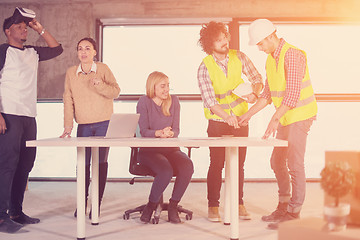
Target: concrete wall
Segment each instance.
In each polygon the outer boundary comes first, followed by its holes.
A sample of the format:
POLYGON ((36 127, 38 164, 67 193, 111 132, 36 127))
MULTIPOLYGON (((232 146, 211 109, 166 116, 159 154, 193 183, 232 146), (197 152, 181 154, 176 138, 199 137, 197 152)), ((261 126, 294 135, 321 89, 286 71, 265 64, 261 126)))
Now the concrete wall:
MULTIPOLYGON (((64 48, 64 52, 60 57, 40 64, 38 98, 62 98, 63 84, 66 69, 70 66, 78 63, 75 49, 77 41, 86 36, 95 37, 95 20, 103 18, 213 18, 229 17, 249 21, 260 17, 264 17, 276 20, 318 20, 344 21, 351 22, 360 20, 360 1, 354 0, 277 0, 185 0, 178 1, 172 0, 56 0, 0 0, 0 14, 1 24, 5 18, 11 16, 16 5, 32 9, 36 12, 37 18, 47 30, 51 32, 64 48)), ((27 44, 46 45, 38 34, 30 30, 27 44)), ((0 34, 0 44, 6 41, 4 34, 0 34)))
MULTIPOLYGON (((34 10, 36 12, 38 21, 62 44, 64 51, 62 55, 54 59, 40 63, 39 67, 38 96, 40 98, 62 98, 62 94, 64 87, 65 72, 68 67, 78 63, 76 48, 77 41, 86 36, 94 36, 93 24, 92 7, 91 3, 57 4, 22 4, 0 4, 0 10, 1 26, 4 18, 11 16, 16 6, 20 6, 34 10)), ((34 31, 29 29, 28 41, 25 43, 33 45, 46 46, 46 42, 34 31)), ((4 43, 6 40, 5 33, 0 34, 0 43, 4 43)))

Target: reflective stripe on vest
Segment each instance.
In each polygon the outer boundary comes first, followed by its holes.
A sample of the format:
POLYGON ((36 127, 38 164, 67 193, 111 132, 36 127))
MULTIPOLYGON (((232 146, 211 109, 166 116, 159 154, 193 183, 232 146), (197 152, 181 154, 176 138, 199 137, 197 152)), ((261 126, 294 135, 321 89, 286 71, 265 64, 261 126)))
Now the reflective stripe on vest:
MULTIPOLYGON (((239 85, 245 82, 241 79, 242 68, 242 64, 240 60, 237 56, 237 50, 229 50, 229 59, 227 73, 227 77, 218 65, 212 55, 209 55, 203 59, 203 61, 208 71, 213 88, 215 93, 215 97, 219 104, 223 109, 226 113, 235 115, 240 116, 248 110, 248 103, 231 92, 239 85)), ((223 119, 212 112, 209 108, 204 107, 204 111, 206 119, 223 119)))
MULTIPOLYGON (((292 123, 308 119, 316 115, 317 111, 317 105, 314 93, 310 79, 309 74, 307 63, 306 64, 306 72, 301 85, 300 98, 298 102, 295 107, 286 112, 282 118, 280 119, 280 123, 284 126, 288 125, 292 123)), ((274 58, 269 54, 267 59, 266 66, 266 71, 272 100, 276 108, 280 107, 281 104, 285 95, 286 82, 285 73, 284 63, 286 51, 290 48, 297 48, 287 43, 285 43, 281 50, 279 58, 278 67, 274 58)), ((305 55, 306 58, 306 53, 301 50, 305 55)))

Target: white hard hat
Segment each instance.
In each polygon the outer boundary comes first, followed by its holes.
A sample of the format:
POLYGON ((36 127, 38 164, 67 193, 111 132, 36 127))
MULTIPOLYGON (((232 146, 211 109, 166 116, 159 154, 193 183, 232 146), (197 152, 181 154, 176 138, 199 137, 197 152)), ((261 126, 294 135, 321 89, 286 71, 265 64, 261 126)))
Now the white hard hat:
POLYGON ((249 45, 255 45, 276 31, 276 29, 273 23, 267 19, 257 19, 251 23, 248 30, 249 38, 249 45))

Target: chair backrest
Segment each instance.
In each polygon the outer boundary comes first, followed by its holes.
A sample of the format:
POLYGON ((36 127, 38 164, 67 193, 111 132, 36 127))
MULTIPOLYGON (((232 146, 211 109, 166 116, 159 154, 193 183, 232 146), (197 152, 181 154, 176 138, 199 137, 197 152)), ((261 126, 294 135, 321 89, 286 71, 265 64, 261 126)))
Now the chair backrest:
POLYGON ((134 175, 143 176, 153 176, 155 175, 150 169, 145 166, 140 164, 138 160, 138 156, 139 148, 135 147, 131 147, 130 161, 129 166, 129 172, 134 175))
MULTIPOLYGON (((131 147, 130 161, 129 166, 129 171, 132 175, 143 176, 155 176, 155 174, 152 170, 145 166, 140 164, 138 160, 139 147, 131 147)), ((134 137, 139 136, 141 136, 139 126, 138 126, 134 135, 134 137)), ((188 149, 188 153, 189 159, 191 156, 191 150, 193 147, 187 147, 188 149)), ((178 175, 177 174, 176 170, 175 172, 174 170, 174 176, 178 175)), ((199 147, 194 147, 196 148, 198 148, 199 147)))
MULTIPOLYGON (((132 175, 143 176, 155 176, 155 175, 152 170, 145 166, 140 164, 138 159, 139 149, 138 147, 131 147, 130 160, 129 167, 129 171, 132 175)), ((134 137, 141 136, 140 131, 139 125, 138 125, 135 132, 134 137)))

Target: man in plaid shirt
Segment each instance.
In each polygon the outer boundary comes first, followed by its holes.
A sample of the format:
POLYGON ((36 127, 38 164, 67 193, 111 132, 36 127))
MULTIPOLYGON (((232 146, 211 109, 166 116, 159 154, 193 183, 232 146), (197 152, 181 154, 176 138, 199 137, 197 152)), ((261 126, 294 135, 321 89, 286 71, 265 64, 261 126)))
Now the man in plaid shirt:
POLYGON ((269 215, 261 217, 263 221, 272 222, 267 226, 272 229, 277 229, 280 222, 299 218, 301 209, 305 198, 306 182, 304 160, 307 136, 311 126, 316 117, 317 111, 317 105, 309 74, 305 52, 291 45, 281 38, 277 38, 275 26, 268 19, 259 19, 252 22, 249 28, 250 45, 257 45, 260 51, 264 51, 268 56, 266 63, 266 72, 267 76, 264 90, 256 104, 251 107, 248 112, 239 118, 239 125, 246 125, 252 116, 272 102, 276 108, 263 137, 265 139, 277 132, 276 138, 288 141, 288 148, 274 148, 270 161, 277 180, 279 191, 279 202, 276 210, 269 215))
MULTIPOLYGON (((231 135, 241 137, 248 137, 248 126, 239 126, 237 118, 246 112, 248 108, 248 103, 255 103, 263 87, 262 78, 248 57, 243 53, 237 50, 229 49, 229 45, 230 35, 224 23, 211 22, 202 26, 199 42, 204 52, 208 54, 203 60, 198 70, 198 83, 203 101, 205 117, 209 120, 207 132, 209 137, 219 137, 225 135, 231 135), (240 98, 232 92, 235 88, 244 83, 241 75, 245 75, 252 84, 253 92, 245 95, 240 98)), ((225 156, 225 148, 215 147, 210 147, 210 164, 207 177, 208 203, 208 220, 216 222, 222 221, 219 214, 219 206, 220 192, 222 181, 222 170, 224 166, 225 156)), ((247 212, 244 206, 243 198, 244 166, 246 151, 244 146, 239 149, 239 216, 243 219, 249 220, 250 216, 247 212)))

